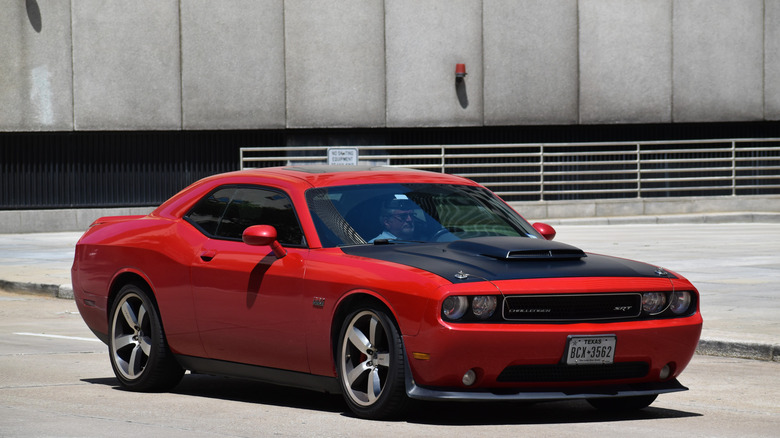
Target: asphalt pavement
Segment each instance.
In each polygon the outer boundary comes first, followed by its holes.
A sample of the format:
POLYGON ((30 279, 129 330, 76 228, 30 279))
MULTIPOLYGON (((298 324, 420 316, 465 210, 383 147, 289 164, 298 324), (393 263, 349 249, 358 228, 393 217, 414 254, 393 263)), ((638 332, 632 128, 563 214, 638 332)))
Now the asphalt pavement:
MULTIPOLYGON (((575 245, 586 251, 639 260, 661 266, 686 276, 700 291, 704 326, 698 354, 745 358, 780 362, 780 215, 731 215, 716 216, 680 216, 676 218, 616 218, 601 221, 551 220, 558 233, 555 240, 575 245)), ((47 294, 65 299, 73 299, 70 274, 75 245, 81 232, 59 232, 28 234, 0 234, 0 288, 10 292, 47 294)))

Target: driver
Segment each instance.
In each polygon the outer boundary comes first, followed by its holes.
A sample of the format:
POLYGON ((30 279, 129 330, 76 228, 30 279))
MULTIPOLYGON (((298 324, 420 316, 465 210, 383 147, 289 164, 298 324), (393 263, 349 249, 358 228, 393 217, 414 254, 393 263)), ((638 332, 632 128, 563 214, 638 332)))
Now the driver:
POLYGON ((376 240, 382 239, 393 240, 412 240, 415 232, 414 211, 415 206, 412 202, 407 200, 394 199, 384 203, 382 207, 379 219, 385 230, 374 238, 368 242, 372 243, 376 240))

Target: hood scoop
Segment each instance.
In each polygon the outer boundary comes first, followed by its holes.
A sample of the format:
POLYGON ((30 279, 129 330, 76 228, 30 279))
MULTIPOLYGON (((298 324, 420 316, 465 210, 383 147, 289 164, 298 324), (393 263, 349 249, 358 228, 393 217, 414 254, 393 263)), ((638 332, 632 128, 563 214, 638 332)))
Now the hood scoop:
POLYGON ((483 237, 456 241, 449 244, 447 249, 474 254, 501 260, 577 260, 588 256, 582 250, 573 246, 561 243, 531 238, 517 237, 483 237))

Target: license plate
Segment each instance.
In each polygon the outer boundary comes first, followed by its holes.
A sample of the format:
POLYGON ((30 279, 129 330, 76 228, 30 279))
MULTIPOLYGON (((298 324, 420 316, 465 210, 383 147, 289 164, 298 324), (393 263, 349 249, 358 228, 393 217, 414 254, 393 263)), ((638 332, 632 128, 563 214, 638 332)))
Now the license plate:
POLYGON ((611 364, 614 360, 616 341, 616 336, 570 336, 569 341, 566 363, 570 365, 601 364, 611 364))

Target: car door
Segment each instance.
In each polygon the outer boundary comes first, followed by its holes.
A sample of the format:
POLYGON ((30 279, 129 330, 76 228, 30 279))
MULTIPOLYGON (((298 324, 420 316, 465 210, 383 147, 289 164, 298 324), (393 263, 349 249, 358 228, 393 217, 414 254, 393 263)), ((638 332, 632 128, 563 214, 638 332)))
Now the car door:
POLYGON ((234 362, 307 372, 309 368, 306 356, 305 333, 301 326, 304 261, 308 251, 291 201, 285 193, 279 190, 254 186, 222 186, 207 196, 187 215, 187 220, 201 230, 206 237, 191 268, 191 278, 198 328, 205 351, 210 358, 234 362), (287 256, 278 259, 269 247, 250 246, 240 240, 244 229, 250 225, 274 225, 281 242, 287 250, 287 256))

